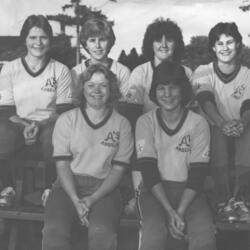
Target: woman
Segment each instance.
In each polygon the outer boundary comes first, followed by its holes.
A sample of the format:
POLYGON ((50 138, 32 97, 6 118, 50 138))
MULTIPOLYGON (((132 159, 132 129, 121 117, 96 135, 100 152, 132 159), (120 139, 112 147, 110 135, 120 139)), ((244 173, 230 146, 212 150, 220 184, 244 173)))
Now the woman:
MULTIPOLYGON (((90 58, 84 61, 80 64, 76 66, 72 69, 72 74, 74 81, 75 86, 77 90, 79 76, 82 74, 89 65, 99 63, 104 65, 110 69, 114 73, 118 79, 118 83, 122 94, 124 96, 127 90, 127 82, 129 78, 130 74, 130 70, 125 66, 118 62, 108 57, 108 55, 115 43, 115 36, 112 27, 111 23, 104 19, 99 19, 90 19, 85 22, 82 27, 80 37, 80 41, 83 47, 89 54, 90 58)), ((124 97, 120 99, 124 101, 124 97)))
POLYGON ((250 70, 240 64, 238 56, 242 48, 242 37, 235 23, 218 23, 209 31, 209 50, 214 57, 214 61, 206 65, 199 66, 196 70, 193 77, 193 84, 196 91, 196 95, 201 107, 209 121, 212 130, 211 149, 211 162, 212 170, 211 172, 215 182, 215 199, 218 206, 222 202, 225 206, 219 209, 219 213, 222 219, 231 220, 240 220, 250 222, 250 213, 245 204, 241 201, 237 201, 240 189, 248 182, 250 173, 249 168, 250 132, 249 128, 250 114, 249 108, 250 98, 250 88, 248 83, 250 80, 250 70), (228 177, 233 174, 233 177, 228 177))
MULTIPOLYGON (((158 106, 149 98, 153 87, 154 69, 161 63, 165 61, 172 61, 178 63, 180 63, 184 53, 184 43, 181 30, 176 23, 169 19, 158 18, 148 26, 144 36, 142 48, 142 53, 147 62, 136 67, 132 72, 129 81, 129 88, 126 99, 131 105, 130 109, 131 109, 130 113, 135 113, 132 117, 132 124, 135 124, 139 114, 144 113, 156 108, 158 106)), ((136 194, 139 190, 142 179, 140 172, 133 172, 132 176, 135 192, 136 194)), ((125 212, 129 214, 134 213, 135 207, 135 198, 130 200, 129 204, 125 207, 125 212)), ((191 69, 184 67, 188 78, 191 78, 191 69)))
MULTIPOLYGON (((180 28, 176 23, 169 19, 158 18, 148 26, 144 36, 142 48, 142 54, 146 61, 147 62, 136 67, 132 72, 129 81, 129 90, 127 96, 128 101, 138 105, 142 106, 144 113, 151 110, 156 107, 156 104, 151 101, 149 97, 150 90, 152 86, 152 82, 154 70, 161 62, 166 61, 172 61, 180 63, 182 58, 184 54, 184 43, 182 33, 180 28)), ((185 67, 185 72, 190 79, 192 71, 189 68, 185 67)))
POLYGON ((80 223, 88 227, 88 249, 95 250, 104 249, 115 250, 117 245, 117 225, 118 227, 122 207, 120 194, 118 190, 118 186, 121 179, 128 166, 133 149, 133 143, 131 129, 130 125, 127 119, 117 113, 113 108, 114 104, 118 101, 120 94, 117 83, 117 79, 113 73, 103 65, 97 64, 93 64, 86 69, 80 82, 82 85, 82 103, 80 107, 64 113, 58 120, 56 124, 53 136, 54 156, 56 163, 58 178, 48 199, 45 210, 45 223, 43 233, 43 250, 54 250, 52 249, 68 250, 72 249, 70 243, 70 238, 72 227, 74 223, 80 223))
POLYGON ((72 83, 70 71, 66 66, 49 57, 49 51, 52 40, 52 29, 47 19, 41 15, 31 15, 25 21, 21 30, 20 36, 26 48, 26 54, 22 57, 14 60, 4 65, 1 72, 0 91, 1 97, 0 104, 2 108, 9 106, 15 106, 17 112, 6 119, 1 118, 0 127, 0 146, 1 168, 5 164, 8 159, 25 145, 29 145, 40 144, 43 156, 48 163, 47 174, 47 186, 51 180, 53 171, 51 171, 52 166, 52 150, 51 137, 55 121, 58 116, 56 112, 58 107, 65 107, 71 103, 71 85, 72 83))
POLYGON ((136 126, 136 145, 137 157, 136 168, 141 171, 143 178, 143 187, 138 197, 138 206, 141 219, 141 225, 140 250, 155 249, 159 250, 172 249, 172 242, 178 250, 184 249, 195 250, 215 250, 215 245, 214 228, 211 214, 202 193, 203 183, 207 172, 209 157, 209 144, 210 140, 209 127, 205 119, 184 107, 190 100, 192 96, 191 86, 185 72, 183 67, 176 63, 166 61, 156 66, 154 74, 153 87, 149 97, 160 107, 145 114, 138 119, 136 126))

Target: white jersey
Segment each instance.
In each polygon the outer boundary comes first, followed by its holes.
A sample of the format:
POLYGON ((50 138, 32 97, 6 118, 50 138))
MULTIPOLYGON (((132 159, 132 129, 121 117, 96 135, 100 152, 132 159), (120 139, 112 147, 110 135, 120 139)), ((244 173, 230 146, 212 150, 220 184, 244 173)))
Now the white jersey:
POLYGON ((141 116, 138 120, 136 126, 136 149, 138 162, 147 159, 156 159, 158 163, 158 167, 160 174, 161 180, 165 180, 182 182, 187 180, 190 164, 195 163, 207 163, 209 159, 210 132, 208 124, 204 118, 194 112, 186 110, 180 122, 174 130, 168 128, 163 121, 160 113, 160 109, 155 109, 141 116))
POLYGON ((222 73, 219 70, 217 64, 213 63, 208 63, 210 64, 200 66, 196 69, 193 75, 192 79, 192 83, 195 90, 196 95, 199 95, 199 93, 204 92, 212 93, 215 99, 216 104, 218 111, 225 120, 240 119, 240 110, 244 101, 250 98, 250 69, 244 66, 240 66, 236 69, 234 73, 227 78, 223 77, 222 73))
POLYGON ((61 63, 53 59, 48 59, 44 67, 36 73, 31 72, 28 67, 24 58, 19 58, 10 62, 9 62, 4 65, 0 74, 0 105, 16 105, 17 114, 22 118, 39 121, 46 119, 56 112, 56 104, 72 103, 72 78, 69 69, 61 63))
MULTIPOLYGON (((151 88, 153 75, 153 70, 154 66, 153 66, 151 61, 150 61, 136 67, 132 72, 129 81, 129 88, 127 96, 127 101, 131 103, 142 104, 143 106, 143 111, 144 113, 154 109, 158 106, 150 99, 149 94, 151 88)), ((184 66, 185 72, 188 78, 191 79, 192 72, 188 67, 184 66)))
MULTIPOLYGON (((125 95, 127 94, 128 88, 128 82, 130 75, 130 71, 127 67, 120 63, 114 60, 110 59, 110 63, 109 68, 116 76, 119 82, 119 86, 122 96, 121 102, 123 100, 124 100, 125 95)), ((74 84, 76 90, 78 88, 79 80, 80 75, 85 71, 89 64, 89 59, 82 62, 82 63, 77 65, 71 70, 74 84)))
POLYGON ((54 151, 53 155, 56 160, 69 160, 71 169, 75 175, 90 176, 100 179, 106 178, 112 166, 116 164, 120 166, 128 167, 133 150, 133 140, 131 127, 127 119, 119 114, 115 111, 111 111, 103 121, 98 124, 93 124, 89 119, 84 109, 77 108, 62 114, 58 119, 55 125, 52 142, 53 142, 54 151))

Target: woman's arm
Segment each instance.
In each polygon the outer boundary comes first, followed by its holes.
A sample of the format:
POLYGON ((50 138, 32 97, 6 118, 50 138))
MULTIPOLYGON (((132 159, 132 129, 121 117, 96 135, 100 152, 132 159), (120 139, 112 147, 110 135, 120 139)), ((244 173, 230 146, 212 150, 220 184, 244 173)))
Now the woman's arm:
POLYGON ((83 198, 82 201, 83 202, 84 202, 89 209, 93 206, 92 205, 105 196, 116 188, 119 184, 124 174, 126 169, 122 166, 116 165, 114 165, 110 171, 108 175, 99 188, 91 195, 83 198))
POLYGON ((82 223, 82 224, 86 225, 87 224, 88 226, 88 222, 86 218, 87 215, 89 210, 88 207, 86 207, 84 203, 82 203, 77 194, 74 181, 73 174, 70 167, 70 163, 69 161, 65 161, 61 160, 63 161, 57 161, 56 164, 57 174, 61 185, 65 192, 66 192, 73 203, 77 211, 79 217, 82 223))

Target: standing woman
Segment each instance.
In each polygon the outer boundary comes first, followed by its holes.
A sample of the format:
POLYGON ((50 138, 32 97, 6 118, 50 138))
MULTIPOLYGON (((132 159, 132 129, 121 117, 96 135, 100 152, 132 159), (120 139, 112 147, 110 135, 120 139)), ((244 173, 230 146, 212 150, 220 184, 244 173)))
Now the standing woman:
MULTIPOLYGON (((47 19, 41 15, 31 15, 25 21, 21 30, 20 36, 26 47, 27 53, 22 57, 14 60, 4 65, 1 72, 0 91, 1 97, 0 104, 2 108, 11 105, 16 107, 16 114, 10 116, 9 119, 1 119, 0 126, 0 145, 1 167, 19 150, 25 145, 33 145, 37 143, 41 145, 42 154, 47 163, 46 176, 47 186, 53 177, 53 172, 51 169, 53 164, 52 157, 52 147, 51 138, 55 120, 59 117, 57 113, 58 109, 66 108, 71 102, 71 87, 72 81, 69 69, 64 65, 49 57, 49 51, 52 40, 52 29, 47 19)), ((4 196, 2 200, 4 204, 4 196)))
POLYGON ((213 223, 212 216, 203 193, 203 184, 208 169, 210 136, 209 127, 205 119, 199 115, 184 107, 190 100, 192 96, 192 89, 183 67, 176 63, 166 61, 156 66, 152 91, 149 97, 160 107, 143 115, 138 119, 135 132, 137 157, 136 168, 141 171, 143 178, 143 187, 138 197, 139 211, 141 220, 140 241, 140 250, 150 250, 155 249, 160 250, 173 249, 172 243, 175 243, 175 249, 182 250, 215 250, 215 230, 213 223))
MULTIPOLYGON (((184 43, 181 29, 176 23, 169 19, 158 18, 148 26, 144 36, 142 48, 142 53, 147 62, 143 64, 136 67, 132 72, 129 81, 129 91, 127 95, 128 101, 133 103, 142 107, 143 113, 151 110, 157 106, 157 105, 150 100, 149 96, 152 86, 152 82, 154 70, 161 62, 166 61, 172 61, 180 64, 182 59, 184 55, 184 43)), ((190 69, 184 66, 188 78, 190 78, 192 73, 190 69)))
POLYGON ((68 250, 72 249, 70 238, 73 225, 77 223, 88 227, 88 250, 117 250, 117 233, 122 207, 121 198, 118 187, 120 181, 128 166, 133 149, 133 142, 131 128, 128 120, 124 117, 118 114, 113 107, 120 97, 117 79, 111 71, 101 64, 93 64, 86 69, 80 82, 82 87, 81 96, 81 106, 61 115, 57 121, 53 135, 54 157, 56 163, 58 178, 48 199, 45 209, 45 222, 43 232, 43 250, 68 250))
POLYGON ((127 90, 127 82, 129 78, 130 74, 130 70, 125 66, 107 56, 115 43, 115 35, 113 31, 111 23, 104 19, 96 19, 90 19, 85 22, 82 27, 80 37, 80 41, 85 50, 87 51, 90 57, 89 59, 85 60, 80 64, 75 66, 72 70, 72 74, 76 90, 79 85, 79 77, 85 70, 89 65, 100 63, 109 68, 116 76, 118 80, 118 84, 123 97, 120 99, 124 101, 124 96, 127 90))
POLYGON ((220 22, 211 29, 208 36, 209 40, 209 50, 214 57, 214 61, 206 65, 199 66, 194 73, 193 80, 193 84, 196 91, 196 95, 202 109, 206 115, 211 126, 212 135, 211 138, 211 172, 215 182, 215 196, 217 204, 224 202, 225 206, 218 211, 222 218, 228 220, 232 219, 250 222, 250 214, 249 210, 243 201, 237 200, 240 196, 239 192, 249 180, 250 168, 249 169, 250 157, 250 125, 250 69, 240 64, 238 56, 242 48, 242 37, 235 23, 220 22), (229 177, 233 173, 234 176, 229 177))

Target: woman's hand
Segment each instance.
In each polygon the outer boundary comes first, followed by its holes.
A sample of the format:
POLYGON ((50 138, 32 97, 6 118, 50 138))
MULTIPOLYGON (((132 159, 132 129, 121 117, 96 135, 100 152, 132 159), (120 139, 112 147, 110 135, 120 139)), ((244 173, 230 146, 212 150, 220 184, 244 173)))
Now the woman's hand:
POLYGON ((89 210, 89 209, 83 201, 82 203, 82 199, 79 199, 73 202, 77 212, 78 216, 80 220, 81 224, 88 227, 89 223, 87 218, 89 210))
POLYGON ((184 221, 180 215, 174 210, 170 213, 172 214, 168 214, 168 227, 169 231, 173 238, 180 240, 184 238, 185 236, 184 231, 185 225, 184 221))
POLYGON ((39 131, 39 127, 37 123, 36 122, 32 122, 32 123, 24 127, 23 136, 24 134, 25 143, 26 145, 30 145, 34 144, 37 140, 37 136, 39 131))

